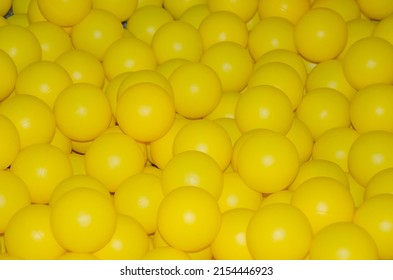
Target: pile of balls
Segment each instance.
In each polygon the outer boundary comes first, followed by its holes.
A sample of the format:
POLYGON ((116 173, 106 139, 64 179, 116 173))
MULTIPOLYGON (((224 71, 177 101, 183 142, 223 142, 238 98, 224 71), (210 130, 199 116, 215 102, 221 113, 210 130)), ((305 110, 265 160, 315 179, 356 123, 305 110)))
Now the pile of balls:
POLYGON ((1 0, 0 5, 0 188, 0 259, 296 259, 393 259, 393 0, 28 0, 1 0))

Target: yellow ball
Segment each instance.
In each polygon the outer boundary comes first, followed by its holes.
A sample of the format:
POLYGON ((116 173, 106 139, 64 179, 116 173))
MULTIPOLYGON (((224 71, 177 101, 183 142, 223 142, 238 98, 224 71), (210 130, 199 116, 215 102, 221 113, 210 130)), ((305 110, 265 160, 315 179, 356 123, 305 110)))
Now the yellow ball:
POLYGON ((64 135, 73 140, 78 141, 90 141, 94 139, 107 129, 111 121, 112 115, 111 109, 108 98, 102 90, 90 84, 83 83, 79 84, 73 84, 62 91, 57 98, 54 105, 53 110, 56 120, 57 126, 64 135))
POLYGON ((371 178, 379 172, 385 169, 393 167, 393 152, 391 148, 393 144, 393 134, 385 131, 370 131, 359 136, 352 145, 348 155, 348 165, 349 171, 355 180, 360 184, 366 187, 371 178))
POLYGON ((289 186, 295 178, 297 174, 299 166, 298 152, 293 144, 284 135, 268 130, 260 129, 243 142, 238 152, 237 165, 238 171, 240 176, 248 186, 257 191, 264 193, 271 193, 282 190, 289 186))
POLYGON ((135 10, 135 12, 131 15, 127 21, 126 27, 137 39, 141 40, 150 45, 153 37, 158 29, 163 25, 169 22, 174 21, 172 15, 166 10, 162 7, 153 5, 142 7, 135 10))
POLYGON ((216 11, 211 13, 203 19, 199 26, 198 30, 201 35, 203 42, 205 50, 217 43, 222 42, 233 42, 238 44, 243 47, 247 47, 248 37, 248 32, 246 24, 240 17, 235 14, 231 12, 223 11, 216 11))
POLYGON ((219 102, 222 94, 222 89, 220 79, 214 70, 208 66, 200 62, 195 63, 189 62, 177 68, 172 74, 169 79, 170 84, 172 85, 176 112, 187 118, 194 119, 202 118, 210 113, 215 109, 219 102))
POLYGON ((332 10, 327 8, 316 8, 308 11, 302 16, 295 26, 294 35, 296 47, 301 55, 307 59, 314 62, 320 62, 337 57, 344 48, 347 40, 347 27, 345 21, 339 14, 332 10))
POLYGON ((292 126, 294 115, 291 102, 285 93, 275 87, 262 85, 247 89, 240 96, 235 109, 235 119, 240 131, 245 132, 255 129, 268 129, 279 133, 286 134, 292 126))
POLYGON ((59 94, 66 88, 72 84, 72 79, 65 69, 57 63, 49 61, 38 61, 27 66, 18 75, 15 86, 15 94, 26 94, 34 96, 42 100, 52 109, 59 94))
POLYGON ((185 22, 179 21, 170 21, 159 28, 155 33, 152 39, 151 46, 159 64, 160 64, 171 59, 180 58, 188 60, 192 62, 198 62, 203 54, 203 43, 201 35, 195 27, 185 22))
POLYGON ((393 65, 388 62, 393 58, 393 45, 383 39, 378 37, 370 36, 356 42, 348 49, 343 61, 344 65, 344 73, 348 81, 354 88, 358 90, 370 85, 378 83, 393 84, 393 65))
POLYGON ((87 83, 95 86, 99 88, 103 87, 105 79, 105 75, 103 66, 99 60, 96 57, 89 53, 84 51, 72 49, 60 55, 55 61, 58 64, 64 68, 69 74, 74 84, 79 83, 87 83))
POLYGON ((102 61, 105 74, 108 80, 111 80, 120 74, 127 72, 131 72, 141 70, 154 70, 157 64, 157 61, 154 53, 151 47, 146 43, 140 40, 133 37, 123 37, 112 44, 106 51, 103 57, 103 61, 102 61))
POLYGON ((304 91, 304 84, 301 78, 294 68, 293 68, 287 64, 279 62, 271 62, 261 66, 252 73, 248 82, 248 86, 249 88, 262 85, 267 85, 275 87, 283 91, 290 101, 294 110, 298 107, 303 97, 304 91))
POLYGON ((300 185, 296 189, 293 194, 291 201, 292 204, 303 212, 309 221, 311 225, 314 234, 317 234, 321 230, 327 226, 337 222, 351 222, 354 214, 354 203, 348 187, 331 178, 323 177, 317 177, 308 180, 300 185))
POLYGON ((66 26, 64 27, 72 26, 78 23, 84 19, 88 14, 92 7, 92 0, 70 0, 66 1, 60 0, 38 0, 38 6, 42 14, 47 20, 56 24, 60 26, 66 26))
POLYGON ((123 215, 129 216, 139 223, 143 229, 148 234, 153 234, 157 229, 157 218, 159 206, 164 197, 164 194, 162 188, 162 183, 159 177, 155 175, 143 173, 139 173, 126 178, 119 186, 115 192, 114 197, 114 205, 117 212, 123 215))
POLYGON ((390 15, 393 13, 393 4, 391 1, 387 0, 378 0, 370 2, 366 0, 357 0, 357 2, 359 6, 362 13, 366 16, 371 19, 377 20, 381 20, 390 15))
POLYGON ((100 60, 102 60, 107 49, 116 41, 123 37, 124 32, 122 24, 117 17, 113 14, 111 12, 99 9, 92 9, 86 17, 82 21, 75 25, 73 27, 71 31, 71 37, 74 48, 79 50, 83 50, 92 54, 100 60))
POLYGON ((290 51, 297 52, 295 44, 294 35, 295 28, 293 24, 289 21, 284 18, 278 17, 269 17, 262 19, 250 30, 248 44, 248 48, 252 57, 256 61, 263 55, 273 50, 280 49, 285 49, 290 51), (275 32, 271 32, 272 29, 275 32))
POLYGON ((115 192, 120 183, 128 177, 135 174, 142 172, 144 166, 146 162, 146 157, 143 151, 137 142, 130 137, 121 133, 109 133, 98 136, 88 148, 85 157, 86 174, 95 178, 104 183, 110 192, 115 192))
POLYGON ((31 63, 35 62, 40 60, 42 56, 41 46, 38 40, 32 32, 25 28, 16 25, 8 24, 10 25, 0 26, 0 49, 7 53, 12 59, 14 62, 18 72, 31 63))
POLYGON ((217 43, 205 50, 201 58, 201 62, 212 68, 218 76, 221 82, 222 89, 224 92, 231 91, 241 91, 246 87, 253 70, 253 61, 247 49, 236 43, 226 41, 217 43))
POLYGON ((306 124, 315 140, 319 138, 321 134, 330 129, 340 127, 349 127, 350 123, 350 104, 347 98, 337 90, 329 88, 319 88, 308 92, 303 98, 296 111, 296 115, 300 120, 306 124))
POLYGON ((184 151, 184 152, 176 154, 168 163, 163 170, 161 175, 162 187, 165 195, 180 187, 189 186, 200 188, 207 192, 216 199, 220 198, 223 186, 223 175, 221 169, 211 157, 199 151, 184 151))
POLYGON ((379 259, 392 259, 393 245, 392 239, 393 231, 393 217, 392 213, 393 199, 393 194, 380 194, 369 198, 362 203, 355 213, 353 222, 367 231, 371 236, 375 242, 378 250, 378 255, 379 259))
POLYGON ((38 40, 41 46, 42 56, 42 60, 54 61, 62 54, 72 49, 73 47, 71 39, 64 29, 60 27, 53 23, 46 21, 39 21, 30 24, 27 29, 31 31, 35 36, 38 40))
POLYGON ((193 252, 201 250, 211 245, 218 233, 220 227, 221 215, 217 202, 208 192, 202 189, 188 186, 184 186, 176 189, 166 195, 160 206, 158 213, 158 229, 164 240, 171 246, 179 250, 189 252, 193 252))
POLYGON ((20 148, 22 149, 34 144, 43 143, 50 143, 54 137, 56 125, 54 114, 50 108, 45 102, 34 96, 24 94, 20 94, 9 97, 0 104, 0 113, 9 119, 15 126, 19 134, 20 142, 20 148))
POLYGON ((53 192, 57 185, 63 180, 72 175, 72 168, 71 163, 67 155, 59 149, 49 144, 35 144, 23 149, 17 156, 11 167, 11 172, 21 178, 26 184, 31 195, 32 202, 44 204, 48 203, 53 192))
POLYGON ((218 200, 219 205, 222 213, 223 213, 232 209, 236 209, 243 208, 253 210, 257 210, 260 206, 263 199, 261 193, 258 192, 249 187, 241 178, 237 172, 225 172, 223 175, 223 185, 222 192, 218 200))
POLYGON ((91 253, 99 250, 105 246, 111 239, 116 229, 116 213, 111 199, 96 190, 85 188, 80 188, 69 191, 62 196, 52 205, 52 212, 50 217, 51 227, 56 240, 67 250, 78 253, 91 253))
POLYGON ((167 92, 161 87, 152 83, 141 83, 131 87, 124 91, 123 95, 119 98, 117 106, 116 117, 119 127, 128 135, 140 142, 149 142, 157 140, 166 134, 173 124, 175 117, 175 108, 174 101, 168 92, 167 92))
POLYGON ((14 215, 10 221, 4 234, 4 239, 8 254, 16 258, 38 260, 45 260, 56 259, 66 252, 66 249, 60 245, 52 231, 51 224, 52 209, 49 205, 33 204, 23 208, 14 215))
POLYGON ((148 252, 149 246, 149 238, 146 232, 140 224, 134 219, 130 217, 123 215, 117 215, 116 220, 116 227, 114 232, 110 240, 104 247, 97 251, 92 254, 102 260, 139 260, 148 252))
POLYGON ((351 122, 356 131, 362 134, 370 131, 379 130, 393 132, 393 86, 386 84, 373 84, 358 91, 351 102, 350 107, 350 112, 351 122))
POLYGON ((53 191, 49 201, 49 205, 54 205, 58 199, 68 192, 75 189, 83 188, 87 188, 95 190, 103 194, 109 198, 111 198, 108 190, 105 185, 96 179, 90 176, 86 175, 77 175, 73 174, 73 175, 59 182, 53 191))
POLYGON ((379 194, 383 194, 385 193, 389 194, 393 194, 393 191, 392 184, 390 184, 391 180, 393 177, 393 168, 388 168, 379 172, 372 177, 365 189, 364 197, 366 200, 370 198, 379 194))
POLYGON ((336 59, 324 61, 315 66, 311 71, 308 76, 306 84, 306 90, 311 91, 320 88, 331 88, 336 90, 343 94, 350 102, 357 91, 354 89, 348 81, 344 73, 343 61, 336 59))
POLYGON ((318 160, 326 160, 335 163, 340 166, 343 171, 348 172, 348 157, 349 151, 351 147, 355 140, 359 137, 359 133, 355 130, 351 128, 332 128, 323 133, 315 142, 313 148, 312 154, 312 158, 318 160))
POLYGON ((255 213, 248 224, 246 236, 247 244, 252 257, 255 259, 263 259, 267 260, 278 259, 284 260, 295 259, 304 259, 308 253, 311 245, 312 237, 312 233, 310 224, 305 215, 299 209, 289 204, 281 203, 277 203, 262 207, 255 213))
POLYGON ((312 159, 308 161, 301 164, 299 168, 299 171, 295 179, 289 187, 289 190, 293 191, 297 189, 299 185, 300 185, 309 180, 313 178, 322 177, 327 177, 333 179, 339 182, 343 185, 348 187, 349 185, 347 177, 344 171, 340 167, 340 166, 333 162, 328 160, 312 159))
POLYGON ((190 122, 180 129, 175 138, 173 144, 173 154, 175 155, 187 151, 198 151, 207 154, 217 163, 221 170, 225 170, 228 166, 230 162, 232 154, 232 142, 230 137, 224 128, 212 121, 205 119, 200 120, 195 120, 190 122))
POLYGON ((247 245, 246 235, 249 222, 254 215, 254 211, 247 209, 234 209, 226 212, 222 214, 221 219, 221 226, 216 238, 210 246, 215 260, 252 260, 252 258, 247 245))
POLYGON ((310 250, 310 260, 374 260, 378 259, 377 248, 375 243, 370 234, 361 227, 350 222, 337 222, 326 227, 316 234, 312 242, 310 250))

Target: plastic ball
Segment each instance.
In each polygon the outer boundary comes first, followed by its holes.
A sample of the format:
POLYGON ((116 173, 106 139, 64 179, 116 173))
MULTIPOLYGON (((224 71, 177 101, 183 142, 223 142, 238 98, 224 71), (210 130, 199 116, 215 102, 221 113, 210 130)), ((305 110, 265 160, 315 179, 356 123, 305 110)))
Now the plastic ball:
POLYGON ((299 166, 298 152, 293 144, 284 135, 271 131, 261 129, 246 139, 239 149, 237 157, 237 166, 239 174, 246 184, 255 190, 264 193, 270 193, 282 190, 289 186, 295 178, 297 174, 299 166))
POLYGON ((59 183, 72 175, 72 169, 70 161, 67 155, 59 149, 49 144, 36 144, 28 147, 19 152, 10 169, 12 173, 16 175, 25 182, 31 195, 31 199, 33 203, 40 203, 44 204, 48 203, 54 190, 59 183))
POLYGON ((393 144, 393 134, 389 132, 376 130, 365 133, 359 136, 352 145, 348 155, 348 168, 354 179, 360 184, 364 186, 367 186, 371 178, 379 172, 385 169, 393 167, 393 152, 391 148, 393 144))
POLYGON ((63 90, 56 99, 53 109, 57 125, 62 133, 72 140, 84 142, 93 140, 108 128, 112 117, 112 114, 109 102, 103 90, 90 84, 82 83, 80 84, 73 84, 63 90))
POLYGON ((56 259, 66 252, 66 250, 56 239, 51 227, 51 220, 52 210, 49 205, 32 204, 23 208, 13 216, 8 225, 4 234, 4 239, 8 254, 17 258, 37 260, 43 260, 56 259))
POLYGON ((67 1, 57 0, 54 1, 50 0, 38 0, 38 6, 43 15, 47 20, 60 26, 72 26, 78 23, 84 19, 88 14, 92 7, 92 0, 71 0, 67 1))
POLYGON ((153 234, 157 229, 157 218, 159 206, 164 197, 164 195, 160 178, 155 175, 142 173, 138 173, 127 178, 118 186, 113 198, 115 208, 118 213, 131 217, 139 223, 147 234, 153 234))
POLYGON ((300 54, 307 59, 314 62, 320 62, 337 57, 344 48, 347 40, 347 27, 343 18, 333 10, 325 8, 316 8, 308 11, 300 18, 295 27, 294 33, 295 43, 300 54))
POLYGON ((312 241, 310 252, 310 260, 374 260, 378 259, 377 248, 375 243, 370 234, 365 230, 359 226, 350 222, 339 222, 330 225, 324 228, 316 234, 312 241))
POLYGON ((304 259, 310 248, 312 240, 312 233, 310 224, 305 215, 299 209, 289 204, 277 203, 262 207, 252 217, 248 225, 246 235, 247 244, 251 255, 254 259, 283 259, 287 260, 292 259, 304 259))
POLYGON ((20 148, 22 149, 34 144, 46 143, 50 143, 54 136, 56 127, 55 117, 50 107, 43 101, 37 97, 31 95, 19 94, 10 97, 3 101, 0 106, 0 113, 9 119, 14 125, 18 131, 20 142, 20 148))
POLYGON ((209 246, 213 242, 217 235, 220 227, 221 215, 217 202, 208 192, 199 188, 184 186, 176 189, 166 195, 160 206, 158 213, 158 229, 164 240, 170 245, 179 250, 192 252, 201 250, 209 246))
POLYGON ((364 201, 362 205, 356 210, 354 217, 353 222, 366 230, 371 235, 377 246, 379 259, 392 259, 392 250, 393 244, 392 240, 393 229, 392 225, 393 221, 392 208, 393 194, 379 194, 364 201))
POLYGON ((80 188, 69 191, 62 196, 52 205, 52 210, 50 216, 50 224, 55 238, 66 250, 78 253, 91 253, 97 251, 102 248, 111 240, 116 228, 116 214, 112 199, 93 189, 83 188, 80 188))
POLYGON ((173 89, 174 100, 176 112, 187 118, 194 119, 202 118, 212 112, 219 103, 222 93, 221 83, 219 77, 212 68, 202 63, 198 62, 194 63, 190 62, 180 66, 173 72, 169 78, 169 81, 173 89))
POLYGON ((329 225, 338 222, 351 222, 354 214, 354 203, 348 187, 331 178, 321 177, 317 177, 308 180, 297 187, 291 199, 291 204, 301 210, 307 217, 311 225, 314 234, 318 233, 320 230, 329 225))
POLYGON ((208 155, 199 151, 189 150, 176 154, 167 164, 163 170, 161 178, 162 188, 165 194, 166 194, 182 186, 190 186, 203 189, 216 199, 218 199, 222 191, 223 185, 223 177, 221 169, 214 159, 208 155))
POLYGON ((242 93, 237 102, 235 112, 235 119, 240 131, 245 132, 255 129, 268 129, 279 133, 286 134, 292 126, 294 115, 291 102, 285 93, 275 87, 262 85, 247 89, 242 93))
POLYGON ((348 81, 354 88, 358 90, 370 85, 378 83, 384 83, 389 84, 393 83, 393 67, 388 61, 393 58, 393 45, 381 38, 373 36, 370 36, 353 43, 351 47, 348 49, 343 61, 344 73, 348 81))
POLYGON ((117 122, 120 128, 128 135, 140 142, 149 142, 157 140, 166 134, 173 124, 175 117, 175 106, 173 98, 163 88, 152 83, 140 83, 125 90, 122 96, 118 100, 116 115, 117 122))
POLYGON ((255 212, 247 209, 234 209, 226 212, 222 214, 221 219, 221 224, 220 229, 215 239, 211 245, 212 254, 216 260, 252 260, 252 257, 247 246, 247 242, 246 238, 247 228, 249 223, 255 212))
POLYGON ((130 137, 121 133, 107 133, 96 138, 87 150, 85 157, 85 162, 86 174, 95 178, 105 184, 110 192, 115 192, 120 183, 128 177, 141 172, 146 162, 146 156, 136 141, 130 137))

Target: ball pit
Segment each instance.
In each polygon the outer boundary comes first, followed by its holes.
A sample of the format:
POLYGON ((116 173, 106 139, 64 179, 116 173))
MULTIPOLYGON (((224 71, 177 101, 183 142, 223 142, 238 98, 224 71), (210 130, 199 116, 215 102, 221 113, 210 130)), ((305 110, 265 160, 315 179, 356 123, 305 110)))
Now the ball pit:
POLYGON ((94 0, 2 0, 0 4, 0 220, 0 259, 117 260, 216 260, 291 259, 306 260, 393 259, 393 32, 393 2, 385 0, 94 0))

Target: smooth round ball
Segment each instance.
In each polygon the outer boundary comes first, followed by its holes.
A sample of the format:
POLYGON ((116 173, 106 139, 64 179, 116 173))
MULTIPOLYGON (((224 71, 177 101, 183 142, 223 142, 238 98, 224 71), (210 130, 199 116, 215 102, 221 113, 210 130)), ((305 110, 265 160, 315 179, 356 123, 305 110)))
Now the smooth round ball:
POLYGON ((73 84, 62 91, 57 98, 54 105, 53 110, 58 128, 64 135, 73 140, 83 142, 90 141, 94 139, 107 129, 111 121, 112 115, 110 104, 108 98, 102 90, 90 84, 73 84))
POLYGON ((221 219, 220 211, 216 200, 206 191, 199 188, 185 186, 176 189, 166 195, 160 206, 158 214, 158 230, 165 241, 171 246, 177 249, 188 252, 193 252, 201 250, 207 247, 213 242, 217 235, 220 227, 221 219))
POLYGON ((212 112, 218 104, 222 95, 222 88, 219 76, 216 73, 212 68, 202 63, 197 62, 195 63, 190 62, 180 66, 175 70, 173 72, 169 78, 169 81, 173 89, 174 101, 176 112, 187 118, 194 119, 202 118, 212 112))
POLYGON ((308 60, 314 62, 320 62, 337 57, 344 48, 347 40, 347 28, 346 23, 342 17, 339 14, 332 10, 327 8, 316 8, 308 11, 300 18, 295 27, 294 35, 295 37, 295 43, 298 50, 301 55, 308 60))
POLYGON ((93 141, 87 150, 85 156, 85 162, 86 174, 98 179, 100 182, 104 183, 110 192, 115 192, 120 183, 128 177, 141 172, 146 162, 146 157, 142 149, 134 139, 122 133, 108 133, 100 136, 93 141))
POLYGON ((385 131, 370 131, 359 136, 352 145, 348 155, 348 165, 349 171, 357 182, 366 187, 371 178, 379 172, 385 169, 393 167, 393 152, 391 148, 393 144, 393 134, 385 131))
POLYGON ((329 225, 316 234, 312 242, 310 250, 310 260, 374 260, 378 259, 377 248, 375 243, 370 234, 361 227, 350 222, 340 222, 329 225))
POLYGON ((67 250, 78 253, 92 253, 102 248, 111 240, 116 228, 116 213, 111 199, 96 190, 85 188, 80 188, 69 191, 59 198, 52 206, 52 210, 50 218, 51 226, 54 235, 57 241, 67 250))
POLYGON ((379 194, 364 201, 356 211, 353 222, 366 230, 374 240, 377 246, 379 259, 392 259, 393 245, 392 239, 393 231, 393 194, 379 194))
POLYGON ((67 27, 68 26, 72 26, 78 23, 84 19, 88 14, 92 7, 92 0, 70 0, 66 1, 60 0, 37 0, 39 9, 44 17, 49 21, 61 26, 67 27))
POLYGON ((51 218, 52 210, 49 205, 33 204, 23 208, 14 215, 11 219, 4 234, 4 241, 7 249, 7 253, 13 257, 30 260, 45 260, 56 259, 66 252, 66 250, 56 239, 51 227, 51 218))
POLYGON ((28 147, 19 152, 15 160, 11 166, 10 170, 25 182, 31 195, 31 199, 33 203, 39 203, 44 204, 49 203, 51 195, 58 184, 65 179, 72 175, 72 168, 71 163, 67 155, 58 148, 49 144, 36 144, 28 147))
POLYGON ((260 128, 264 129, 268 129, 279 133, 286 134, 292 126, 294 115, 291 102, 285 93, 274 87, 261 85, 245 90, 240 96, 236 105, 235 114, 235 120, 241 132, 246 132, 251 130, 260 128))
POLYGON ((244 141, 239 149, 237 157, 237 166, 239 174, 246 184, 255 190, 264 193, 273 193, 284 189, 290 185, 295 178, 297 174, 299 166, 299 162, 298 153, 294 145, 284 135, 268 130, 260 129, 244 141))
POLYGON ((356 42, 348 49, 343 61, 344 73, 348 81, 355 89, 359 90, 373 84, 381 83, 388 84, 393 84, 393 65, 389 61, 393 59, 393 45, 381 38, 373 36, 369 36, 356 42))
POLYGON ((338 222, 348 222, 352 221, 354 210, 354 203, 350 191, 346 186, 331 178, 323 177, 317 177, 308 180, 300 185, 298 187, 294 192, 290 203, 301 210, 307 217, 311 225, 314 234, 318 233, 320 230, 329 225, 338 222))
POLYGON ((367 132, 375 130, 381 130, 391 132, 393 132, 393 85, 383 84, 373 84, 358 91, 353 98, 350 105, 350 112, 351 122, 354 128, 361 134, 367 132))
POLYGON ((276 203, 265 206, 259 209, 251 219, 248 225, 246 236, 247 244, 251 255, 254 259, 265 260, 279 259, 283 260, 296 259, 304 259, 309 251, 312 239, 312 233, 310 224, 305 215, 298 209, 290 204, 280 203, 276 203))
POLYGON ((116 118, 119 126, 125 134, 140 142, 151 142, 159 139, 167 133, 173 124, 175 117, 175 106, 173 98, 161 87, 152 83, 141 83, 131 87, 124 91, 123 95, 119 99, 117 105, 116 118))

